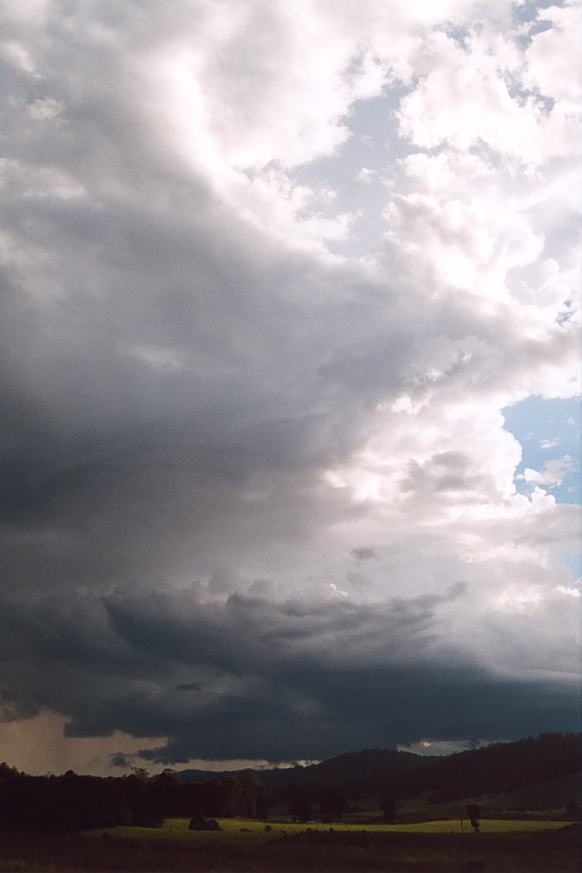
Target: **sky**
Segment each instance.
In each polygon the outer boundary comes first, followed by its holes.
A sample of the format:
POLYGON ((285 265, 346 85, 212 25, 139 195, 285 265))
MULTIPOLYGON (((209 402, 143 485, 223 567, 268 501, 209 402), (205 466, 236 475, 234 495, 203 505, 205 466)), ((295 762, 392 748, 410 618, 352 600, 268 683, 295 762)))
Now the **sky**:
POLYGON ((0 550, 0 759, 31 772, 123 773, 132 767, 236 766, 318 759, 370 746, 451 749, 473 738, 486 742, 579 727, 582 618, 580 479, 580 131, 582 14, 581 3, 369 0, 83 0, 4 0, 0 6, 0 550))

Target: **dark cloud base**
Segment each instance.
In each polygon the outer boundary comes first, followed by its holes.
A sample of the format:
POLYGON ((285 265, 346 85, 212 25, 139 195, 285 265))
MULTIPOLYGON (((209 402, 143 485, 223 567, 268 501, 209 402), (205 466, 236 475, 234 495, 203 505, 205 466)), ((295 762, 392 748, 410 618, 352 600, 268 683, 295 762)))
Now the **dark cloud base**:
POLYGON ((240 594, 206 600, 196 591, 114 594, 103 599, 90 596, 61 599, 48 597, 3 599, 1 617, 2 658, 9 666, 1 682, 4 702, 16 701, 14 715, 32 714, 47 706, 69 717, 66 733, 70 737, 107 736, 117 729, 139 737, 168 736, 167 746, 141 752, 142 759, 177 764, 192 759, 264 758, 274 761, 324 757, 347 750, 412 743, 423 737, 461 740, 471 735, 490 740, 514 738, 547 730, 576 729, 580 714, 574 685, 494 676, 473 653, 446 645, 441 634, 442 612, 464 597, 463 588, 457 585, 444 594, 361 605, 341 602, 272 601, 240 594))

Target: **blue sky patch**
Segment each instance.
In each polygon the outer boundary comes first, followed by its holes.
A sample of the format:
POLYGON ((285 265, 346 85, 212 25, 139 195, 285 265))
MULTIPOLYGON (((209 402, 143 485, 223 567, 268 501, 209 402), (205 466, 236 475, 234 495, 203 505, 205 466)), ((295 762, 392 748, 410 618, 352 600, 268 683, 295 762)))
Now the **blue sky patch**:
MULTIPOLYGON (((564 473, 561 483, 541 485, 561 503, 581 503, 580 455, 582 414, 580 398, 557 399, 547 400, 536 394, 525 400, 504 409, 505 429, 512 433, 522 446, 523 453, 522 460, 516 471, 516 477, 521 476, 527 468, 542 471, 549 462, 565 458, 564 467, 569 467, 564 473)), ((529 493, 535 483, 516 478, 517 489, 522 493, 529 493)))

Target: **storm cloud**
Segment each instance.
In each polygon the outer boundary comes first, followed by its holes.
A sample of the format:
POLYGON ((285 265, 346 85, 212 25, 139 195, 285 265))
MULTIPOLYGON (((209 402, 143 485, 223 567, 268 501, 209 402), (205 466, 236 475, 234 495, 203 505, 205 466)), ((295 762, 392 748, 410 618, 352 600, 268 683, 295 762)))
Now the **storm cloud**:
MULTIPOLYGON (((536 10, 501 0, 484 12, 480 3, 458 0, 412 10, 400 3, 224 3, 146 0, 116 3, 39 0, 2 4, 0 54, 2 120, 0 271, 0 492, 2 717, 9 722, 49 711, 65 716, 70 739, 123 732, 137 738, 167 737, 166 745, 143 751, 144 760, 320 757, 349 748, 471 736, 492 739, 576 725, 580 588, 565 558, 579 543, 579 507, 555 499, 548 476, 531 470, 516 488, 522 446, 504 426, 503 409, 532 395, 567 398, 579 393, 578 245, 572 225, 579 125, 577 85, 565 86, 560 61, 581 22, 574 3, 536 10)), ((558 457, 550 469, 571 469, 558 457)))
MULTIPOLYGON (((519 735, 525 721, 536 731, 576 726, 575 677, 565 674, 559 683, 539 670, 521 676, 519 646, 506 638, 493 666, 465 650, 455 633, 451 607, 462 606, 467 593, 461 584, 439 594, 363 605, 342 601, 276 601, 234 593, 225 601, 200 590, 113 595, 101 600, 86 596, 64 603, 2 602, 3 660, 10 665, 10 684, 22 707, 15 715, 30 715, 43 705, 69 714, 68 737, 108 736, 116 729, 135 736, 169 736, 166 746, 141 751, 142 758, 172 763, 188 761, 191 757, 293 759, 299 754, 314 758, 360 746, 414 741, 425 735, 462 739, 478 730, 492 739, 519 735)), ((488 631, 503 639, 507 629, 499 620, 488 631)), ((533 645, 528 653, 535 668, 533 645)))

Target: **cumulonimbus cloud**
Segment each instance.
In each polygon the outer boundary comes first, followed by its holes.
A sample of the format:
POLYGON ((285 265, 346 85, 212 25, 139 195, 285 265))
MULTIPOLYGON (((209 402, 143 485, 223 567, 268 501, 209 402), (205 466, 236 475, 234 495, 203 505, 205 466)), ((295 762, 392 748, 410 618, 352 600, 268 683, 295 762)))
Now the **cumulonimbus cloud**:
POLYGON ((70 719, 70 735, 100 735, 120 728, 135 736, 171 738, 153 757, 318 757, 330 750, 433 736, 505 736, 572 723, 569 684, 580 635, 571 621, 576 582, 561 557, 577 545, 579 509, 555 501, 546 473, 528 471, 529 493, 517 493, 514 478, 522 447, 504 427, 503 408, 533 394, 566 398, 579 392, 579 324, 573 292, 580 272, 575 232, 576 88, 564 85, 559 60, 579 22, 574 3, 533 12, 504 0, 488 6, 464 0, 436 4, 298 3, 130 2, 121 6, 41 0, 31 4, 5 3, 0 14, 4 153, 0 168, 3 229, 0 237, 1 331, 0 542, 3 558, 2 706, 8 719, 52 708, 70 719), (487 700, 488 722, 475 723, 475 695, 487 700), (507 635, 506 674, 497 659, 507 635), (387 129, 396 152, 383 148, 387 129))

